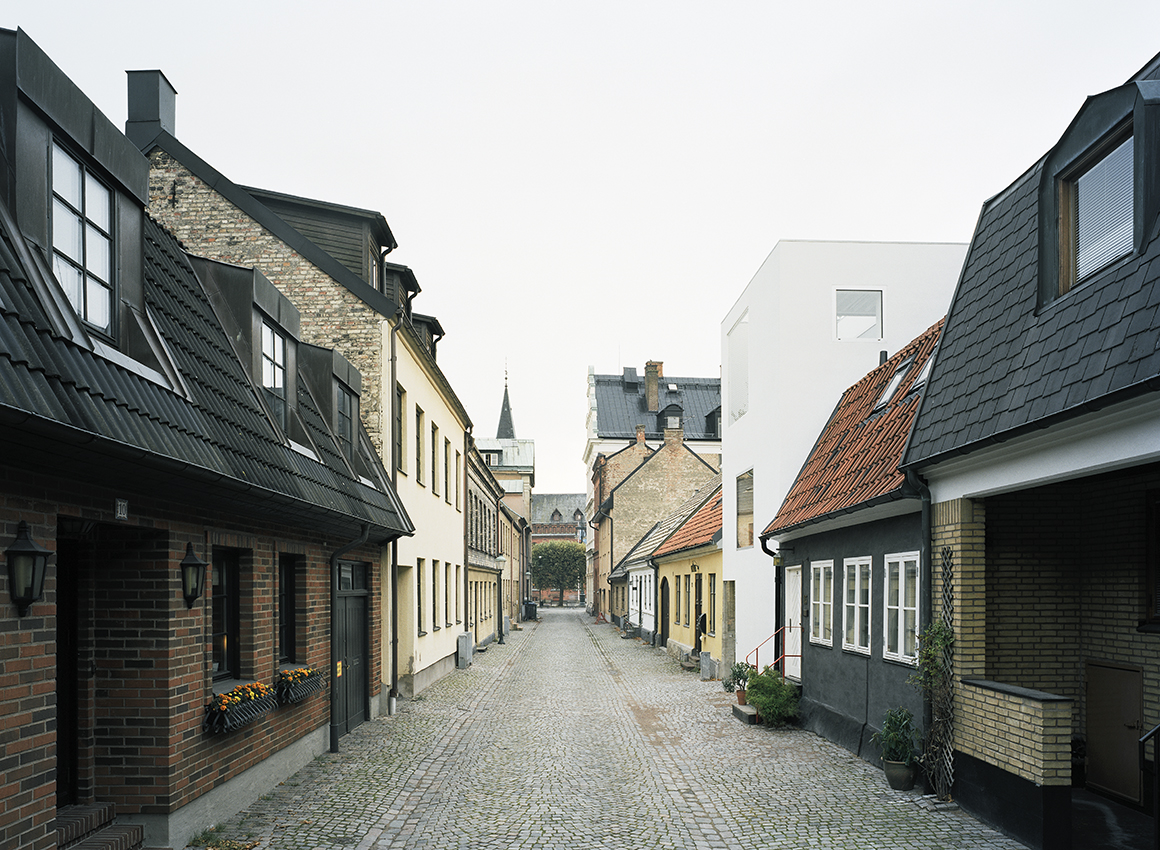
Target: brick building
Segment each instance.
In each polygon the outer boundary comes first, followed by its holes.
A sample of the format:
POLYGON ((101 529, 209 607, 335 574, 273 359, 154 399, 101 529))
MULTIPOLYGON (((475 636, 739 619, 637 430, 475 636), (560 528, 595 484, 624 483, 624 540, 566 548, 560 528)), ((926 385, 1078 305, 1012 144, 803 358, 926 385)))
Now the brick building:
POLYGON ((360 401, 361 377, 346 358, 301 339, 297 312, 266 278, 251 269, 197 260, 147 214, 149 163, 27 36, 0 30, 4 109, 0 137, 10 167, 0 172, 0 441, 0 524, 8 557, 38 546, 52 553, 40 584, 35 570, 18 569, 4 584, 0 665, 0 846, 47 850, 81 829, 101 827, 124 846, 183 847, 190 836, 235 811, 327 749, 367 715, 378 686, 379 565, 390 542, 413 529, 358 418, 342 415, 360 401), (252 682, 273 690, 221 713, 209 710, 218 698, 252 682), (278 690, 282 672, 300 669, 298 684, 278 690), (271 333, 280 341, 276 359, 262 356, 271 333), (262 375, 272 371, 279 381, 264 389, 262 375))

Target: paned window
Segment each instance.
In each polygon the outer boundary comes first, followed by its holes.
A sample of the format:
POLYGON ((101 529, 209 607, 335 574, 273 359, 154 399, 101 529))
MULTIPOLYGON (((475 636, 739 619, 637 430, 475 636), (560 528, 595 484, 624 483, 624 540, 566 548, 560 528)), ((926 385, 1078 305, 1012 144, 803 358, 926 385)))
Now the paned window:
POLYGON ((55 143, 52 150, 52 231, 53 271, 74 310, 85 322, 102 331, 112 332, 113 281, 112 192, 76 159, 55 143))
POLYGON ((919 552, 886 555, 885 560, 884 629, 884 657, 914 663, 917 655, 918 603, 920 596, 919 552))
POLYGON ((450 474, 451 476, 451 454, 450 441, 445 438, 443 452, 443 490, 446 502, 450 505, 451 501, 450 474))
POLYGON ((239 554, 237 550, 215 548, 212 563, 212 674, 215 679, 241 678, 240 663, 240 603, 241 605, 239 554))
POLYGON ((278 590, 278 651, 280 663, 293 663, 296 659, 296 627, 297 623, 296 610, 297 603, 296 592, 296 573, 299 557, 294 555, 280 554, 279 559, 278 590))
POLYGON ((451 615, 451 597, 455 587, 452 583, 452 567, 450 563, 446 563, 445 566, 444 620, 447 627, 453 626, 451 615))
POLYGON ((831 646, 832 644, 833 561, 816 561, 811 566, 811 589, 810 600, 811 610, 810 637, 811 642, 831 646))
POLYGON ((425 577, 425 568, 424 559, 418 558, 416 562, 416 593, 417 615, 417 632, 421 636, 427 633, 423 630, 423 617, 424 613, 423 598, 423 589, 425 577))
POLYGON ((432 608, 432 630, 441 630, 439 619, 439 595, 440 563, 438 560, 432 560, 432 592, 431 596, 432 608))
POLYGON ((405 473, 405 459, 404 446, 405 442, 404 429, 404 414, 406 398, 406 391, 397 383, 395 390, 394 433, 394 450, 395 464, 398 471, 405 473))
POLYGON ((263 321, 261 335, 262 385, 266 392, 271 408, 276 420, 284 430, 286 425, 286 338, 269 323, 263 321))
POLYGON ((689 626, 690 620, 691 590, 691 575, 684 575, 684 594, 685 598, 684 617, 684 624, 689 626))
POLYGON ((675 612, 675 617, 674 622, 679 624, 681 620, 681 577, 677 576, 674 583, 675 593, 675 604, 674 608, 675 612))
POLYGON ((882 290, 836 290, 835 298, 836 323, 835 328, 836 338, 840 340, 853 339, 879 339, 883 337, 882 290))
POLYGON ((440 446, 439 437, 439 427, 433 423, 431 425, 431 443, 430 447, 431 455, 431 490, 434 495, 439 495, 439 473, 438 454, 440 446))
POLYGON ((354 395, 340 384, 337 388, 336 409, 336 425, 337 435, 342 453, 349 459, 353 459, 354 435, 354 423, 356 404, 354 395))
POLYGON ((709 634, 715 635, 716 631, 716 574, 709 573, 709 595, 708 630, 709 634))
POLYGON ((871 558, 866 558, 848 559, 844 562, 843 649, 866 653, 870 651, 871 558))
POLYGON ((423 482, 423 445, 424 423, 424 414, 421 408, 416 405, 415 414, 415 482, 421 485, 423 482))
POLYGON ((1082 163, 1078 172, 1061 182, 1061 246, 1060 293, 1068 292, 1069 288, 1133 251, 1134 215, 1134 153, 1133 136, 1119 136, 1107 147, 1097 149, 1094 156, 1082 163))

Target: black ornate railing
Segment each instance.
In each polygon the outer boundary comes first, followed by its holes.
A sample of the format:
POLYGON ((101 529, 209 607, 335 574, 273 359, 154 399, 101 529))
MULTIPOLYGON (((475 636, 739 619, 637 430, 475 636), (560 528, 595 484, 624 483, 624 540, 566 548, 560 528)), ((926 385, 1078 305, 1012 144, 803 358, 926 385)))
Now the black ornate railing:
POLYGON ((1139 767, 1142 773, 1146 766, 1146 746, 1150 739, 1153 743, 1152 809, 1154 825, 1153 832, 1153 847, 1160 850, 1160 724, 1139 738, 1139 767))

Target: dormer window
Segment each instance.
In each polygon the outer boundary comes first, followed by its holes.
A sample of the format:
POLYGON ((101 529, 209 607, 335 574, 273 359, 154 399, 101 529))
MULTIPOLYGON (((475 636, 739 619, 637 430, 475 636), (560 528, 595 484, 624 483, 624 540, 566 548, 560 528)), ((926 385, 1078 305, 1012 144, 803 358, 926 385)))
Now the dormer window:
POLYGON ((666 417, 666 429, 679 429, 681 426, 681 420, 679 415, 670 415, 666 417))
POLYGON ((339 383, 336 387, 336 434, 342 454, 349 460, 353 459, 355 440, 355 423, 357 416, 357 405, 356 396, 339 383))
POLYGON ((1084 158, 1072 173, 1063 177, 1060 183, 1060 295, 1068 292, 1071 288, 1133 250, 1134 178, 1133 166, 1134 145, 1130 127, 1126 134, 1122 132, 1084 158))
POLYGON ((105 333, 112 333, 113 277, 112 218, 112 192, 75 158, 55 143, 52 152, 52 234, 53 270, 73 309, 88 324, 105 333))
POLYGON ((285 431, 286 425, 286 338, 268 322, 263 322, 261 336, 262 385, 266 392, 271 409, 277 422, 285 431))

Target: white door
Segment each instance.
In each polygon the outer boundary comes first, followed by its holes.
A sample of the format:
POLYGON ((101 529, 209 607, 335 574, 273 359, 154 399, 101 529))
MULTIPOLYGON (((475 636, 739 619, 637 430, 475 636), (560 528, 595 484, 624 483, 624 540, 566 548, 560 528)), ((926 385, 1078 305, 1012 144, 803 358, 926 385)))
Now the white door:
POLYGON ((785 568, 785 622, 784 643, 785 665, 784 670, 786 677, 800 681, 801 677, 801 659, 802 633, 801 629, 802 589, 802 570, 800 565, 785 568))

